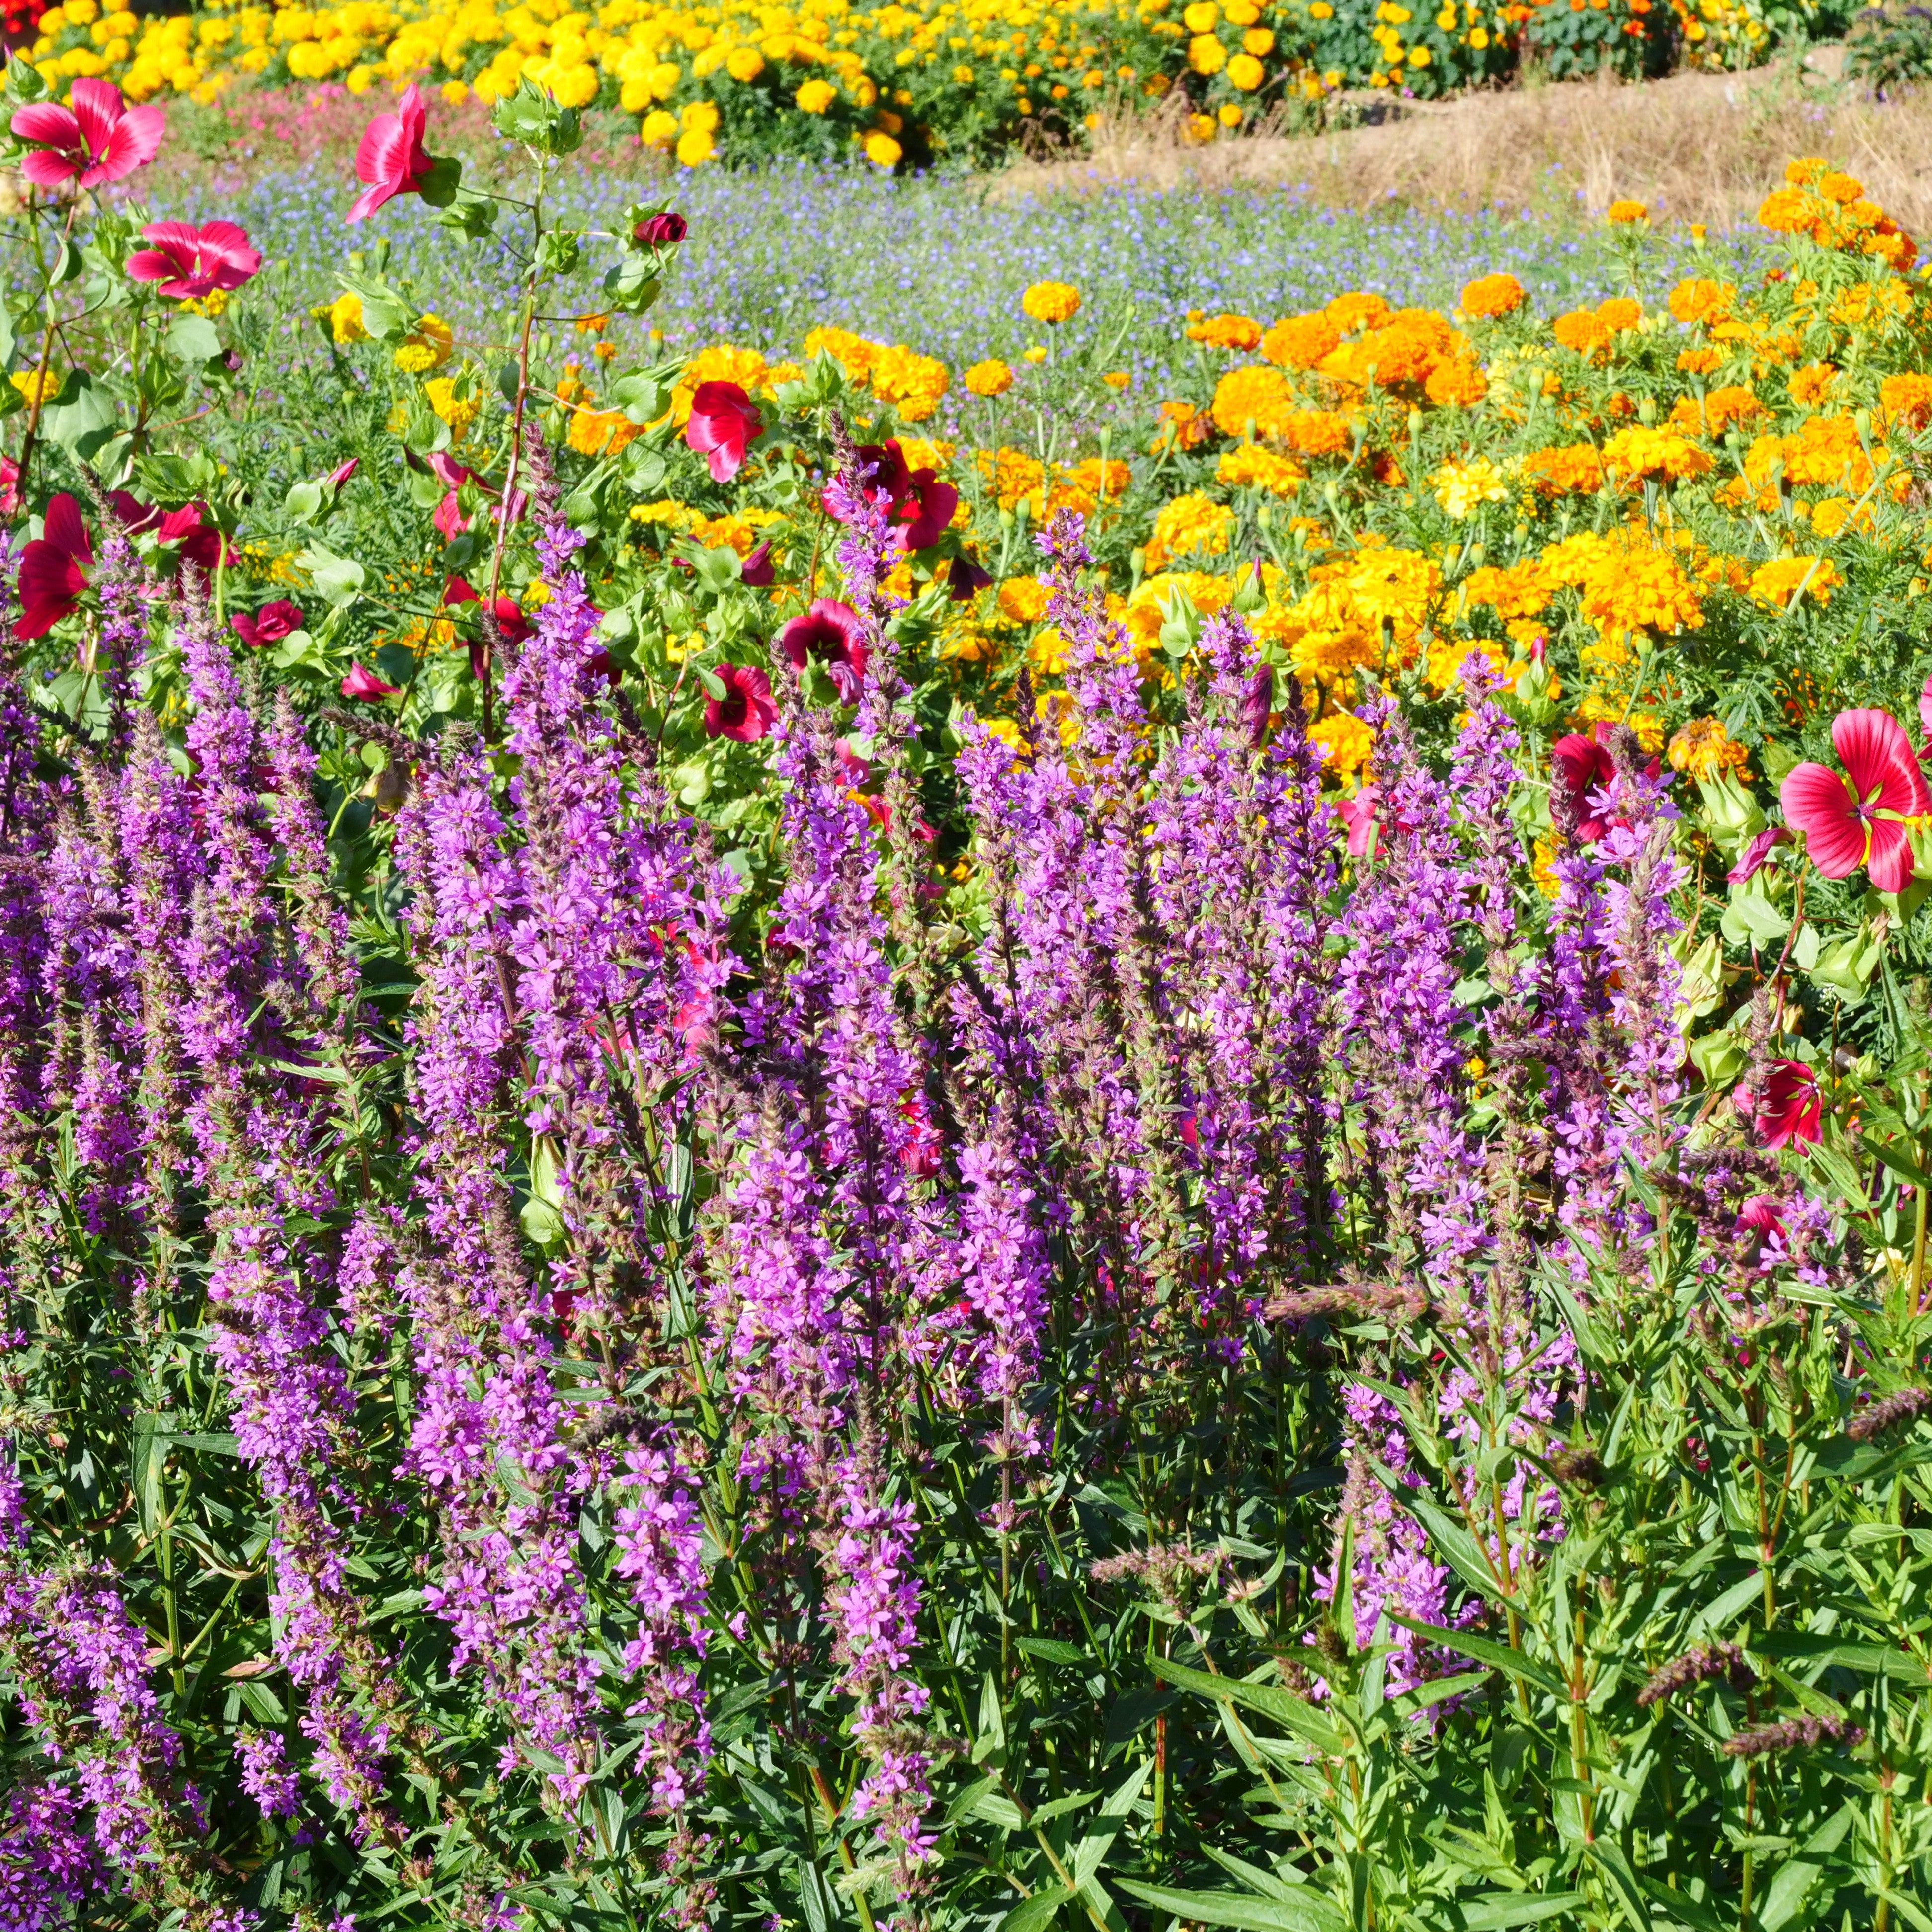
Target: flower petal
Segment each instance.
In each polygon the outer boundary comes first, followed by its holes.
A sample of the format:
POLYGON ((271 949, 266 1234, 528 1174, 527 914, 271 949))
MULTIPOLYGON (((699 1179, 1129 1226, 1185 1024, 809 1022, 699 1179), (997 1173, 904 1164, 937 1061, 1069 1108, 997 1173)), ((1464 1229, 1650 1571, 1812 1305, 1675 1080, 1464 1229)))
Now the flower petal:
POLYGON ((54 103, 42 103, 20 108, 14 112, 9 124, 11 133, 18 139, 56 149, 79 151, 82 145, 80 127, 72 112, 54 103))
POLYGON ((76 500, 65 492, 58 494, 48 502, 42 533, 45 540, 87 565, 93 561, 91 540, 76 500))
POLYGON ((1846 877, 1864 862, 1867 830, 1855 810, 1844 777, 1821 765, 1808 762, 1798 765, 1784 778, 1780 800, 1788 823, 1808 836, 1809 856, 1822 874, 1833 879, 1846 877))
POLYGON ((55 187, 73 178, 77 171, 78 150, 40 148, 26 154, 20 164, 23 178, 36 186, 55 187))
POLYGON ((1880 819, 1871 825, 1871 847, 1866 867, 1872 888, 1882 892, 1902 892, 1912 881, 1915 868, 1906 827, 1897 820, 1880 819))
POLYGON ((1856 709, 1839 712, 1832 728, 1834 747, 1850 775, 1857 798, 1868 801, 1876 790, 1880 806, 1908 817, 1932 812, 1932 802, 1905 730, 1888 712, 1876 709, 1856 709))
POLYGON ((92 159, 98 160, 106 155, 111 140, 124 117, 124 105, 120 90, 112 83, 92 78, 80 78, 74 82, 70 97, 72 114, 92 159))

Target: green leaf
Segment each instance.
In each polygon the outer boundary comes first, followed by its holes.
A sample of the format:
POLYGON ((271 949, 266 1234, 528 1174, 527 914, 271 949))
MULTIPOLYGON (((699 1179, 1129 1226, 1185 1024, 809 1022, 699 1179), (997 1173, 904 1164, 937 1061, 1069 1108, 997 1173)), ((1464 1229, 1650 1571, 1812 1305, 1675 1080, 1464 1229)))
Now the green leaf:
POLYGON ((1576 1892, 1534 1896, 1498 1892, 1472 1900, 1458 1900, 1455 1904, 1467 1932, 1502 1932, 1503 1928, 1534 1923, 1587 1906, 1587 1895, 1576 1892))
POLYGON ((1102 1795, 1098 1791, 1086 1791, 1070 1795, 1053 1801, 1037 1808, 1033 1812, 1030 1822, 1034 1827, 1042 1826, 1057 1818, 1084 1808, 1102 1795))
MULTIPOLYGON (((1060 1640, 1022 1636, 1013 1639, 1017 1647, 1029 1654, 1049 1662, 1072 1665, 1078 1664, 1086 1660, 1086 1654, 1075 1645, 1060 1640)), ((722 691, 713 695, 722 695, 722 691)))
POLYGON ((1556 1698, 1568 1699, 1567 1687, 1555 1672, 1520 1652, 1467 1632, 1459 1632, 1421 1622, 1392 1610, 1386 1612, 1390 1621, 1454 1651, 1535 1684, 1556 1698))
POLYGON ((1268 1716, 1330 1756, 1344 1755, 1348 1748, 1346 1734, 1318 1714, 1312 1706, 1283 1688, 1255 1684, 1196 1670, 1157 1656, 1150 1660, 1155 1676, 1197 1694, 1244 1706, 1268 1716))
POLYGON ((334 607, 342 608, 353 602, 363 587, 366 575, 361 563, 342 557, 321 544, 314 544, 296 554, 294 562, 308 572, 316 588, 334 607))
POLYGON ((1619 1846, 1611 1842, 1600 1839, 1586 1841, 1584 1849, 1610 1880, 1612 1892, 1636 1932, 1651 1932, 1651 1916, 1646 1906, 1634 1874, 1619 1846))
POLYGON ((1328 1897, 1310 1888, 1292 1900, 1270 1900, 1236 1893, 1190 1892, 1144 1885, 1132 1880, 1118 1880, 1118 1888, 1147 1904, 1199 1924, 1234 1927, 1243 1932, 1348 1932, 1349 1921, 1340 1906, 1328 1897))
POLYGON ((1060 1906, 1074 1895, 1066 1886, 1057 1885, 1034 1893, 1012 1910, 1000 1922, 998 1932, 1041 1932, 1053 1922, 1060 1906))
POLYGON ((46 405, 43 412, 42 427, 48 439, 84 460, 91 460, 117 431, 117 420, 111 399, 94 386, 86 371, 71 371, 57 399, 46 405))
POLYGON ((318 514, 323 506, 323 494, 321 486, 314 482, 302 481, 292 484, 284 498, 284 514, 290 521, 298 524, 306 523, 318 514))
POLYGON ((206 364, 222 353, 219 334, 213 323, 206 317, 190 313, 178 313, 170 322, 164 338, 166 352, 175 360, 188 366, 206 364))
POLYGON ((1883 1645, 1844 1641, 1830 1635, 1774 1630, 1753 1636, 1748 1647, 1767 1658, 1844 1668, 1864 1674, 1884 1676, 1922 1689, 1932 1683, 1924 1666, 1908 1653, 1883 1645))

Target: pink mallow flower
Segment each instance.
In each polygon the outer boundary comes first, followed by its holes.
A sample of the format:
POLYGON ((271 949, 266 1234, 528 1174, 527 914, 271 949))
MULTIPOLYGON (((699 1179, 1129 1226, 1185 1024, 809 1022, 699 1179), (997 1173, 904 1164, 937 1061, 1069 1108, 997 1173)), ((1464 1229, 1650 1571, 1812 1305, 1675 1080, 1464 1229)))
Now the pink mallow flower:
POLYGON ((1802 1062, 1781 1059, 1770 1063, 1760 1096, 1754 1124, 1765 1147, 1775 1150, 1792 1142, 1817 1144, 1821 1138, 1822 1098, 1814 1072, 1802 1062))
POLYGON ((365 188, 348 212, 350 221, 362 220, 403 194, 419 193, 436 164, 422 146, 427 117, 426 106, 419 87, 412 85, 400 98, 396 113, 374 116, 364 130, 355 158, 355 172, 365 188))
POLYGON ((350 672, 340 682, 340 692, 344 699, 376 700, 397 694, 400 688, 391 686, 362 665, 358 661, 352 663, 350 672))
POLYGON ((1846 770, 1842 775, 1816 763, 1802 763, 1786 774, 1780 791, 1783 809, 1789 824, 1807 834, 1808 855, 1824 877, 1839 880, 1864 866, 1874 890, 1889 893, 1903 891, 1913 878, 1913 866, 1906 820, 1932 814, 1932 799, 1905 730, 1888 712, 1872 708, 1839 712, 1832 725, 1833 746, 1846 770))
POLYGON ((244 229, 232 222, 218 219, 198 228, 186 222, 165 221, 148 224, 141 232, 151 247, 131 253, 125 262, 128 274, 133 280, 160 284, 158 293, 170 299, 199 298, 216 291, 236 290, 260 272, 262 260, 244 229))
POLYGON ((699 385, 694 393, 685 439, 689 448, 706 456, 712 479, 721 483, 730 481, 742 466, 748 445, 763 434, 762 418, 743 388, 728 382, 710 381, 699 385))
POLYGON ((29 183, 50 188, 72 179, 83 190, 120 180, 154 159, 165 130, 165 113, 158 105, 127 109, 119 88, 105 81, 83 77, 73 82, 70 108, 47 101, 20 108, 12 116, 9 128, 16 138, 34 146, 22 162, 22 172, 29 183))

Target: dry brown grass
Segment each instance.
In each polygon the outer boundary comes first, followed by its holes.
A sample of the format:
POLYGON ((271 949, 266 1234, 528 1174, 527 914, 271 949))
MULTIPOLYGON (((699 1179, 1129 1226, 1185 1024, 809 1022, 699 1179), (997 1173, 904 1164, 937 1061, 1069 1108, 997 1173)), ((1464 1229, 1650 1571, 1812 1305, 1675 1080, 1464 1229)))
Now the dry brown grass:
POLYGON ((1018 162, 998 178, 996 193, 1080 192, 1112 181, 1175 186, 1294 185, 1319 201, 1358 208, 1394 201, 1439 206, 1603 209, 1614 197, 1632 196, 1678 219, 1719 226, 1748 219, 1792 156, 1821 154, 1862 178, 1870 194, 1910 230, 1932 232, 1932 89, 1878 104, 1793 62, 1737 75, 1687 74, 1646 85, 1546 84, 1406 107, 1394 119, 1326 134, 1288 137, 1264 132, 1197 148, 1184 143, 1175 112, 1104 121, 1085 154, 1018 162))

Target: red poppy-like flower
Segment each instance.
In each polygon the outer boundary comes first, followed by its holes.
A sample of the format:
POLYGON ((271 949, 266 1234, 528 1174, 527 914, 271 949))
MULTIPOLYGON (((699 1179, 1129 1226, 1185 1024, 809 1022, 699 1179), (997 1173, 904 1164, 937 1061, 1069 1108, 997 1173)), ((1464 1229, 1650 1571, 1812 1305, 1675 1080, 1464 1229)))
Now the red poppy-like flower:
POLYGON ((769 540, 754 548, 742 561, 740 579, 745 586, 753 588, 769 588, 776 580, 776 571, 771 554, 771 545, 769 540))
POLYGON ((340 691, 344 699, 376 700, 398 694, 399 688, 390 686, 358 662, 352 662, 350 673, 340 681, 340 691))
POLYGON ((476 472, 445 452, 438 451, 430 454, 428 460, 429 468, 448 490, 458 490, 464 483, 478 481, 476 472))
POLYGON ((700 385, 693 394, 691 414, 686 428, 686 443, 694 452, 707 456, 710 473, 715 482, 729 482, 742 466, 748 445, 763 434, 762 418, 743 388, 734 383, 711 380, 700 385))
POLYGON ((1846 769, 1843 776, 1816 763, 1801 763, 1787 774, 1780 788, 1780 801, 1788 823, 1807 834, 1808 854, 1824 877, 1842 879, 1863 865, 1874 890, 1899 892, 1911 881, 1914 871, 1905 820, 1932 814, 1932 800, 1905 731, 1888 712, 1869 708, 1839 712, 1832 726, 1833 746, 1846 769))
POLYGON ((207 520, 207 505, 196 500, 164 514, 155 530, 159 542, 173 546, 178 556, 211 574, 222 562, 235 562, 236 554, 218 527, 207 520))
POLYGON ((748 743, 760 740, 767 734, 777 716, 766 673, 760 668, 729 664, 717 666, 716 674, 727 688, 724 698, 707 698, 705 710, 705 728, 708 736, 748 743))
POLYGON ((1790 1060, 1771 1062, 1760 1096, 1754 1124, 1765 1146, 1774 1150, 1794 1142, 1816 1144, 1820 1141, 1822 1100, 1813 1071, 1802 1063, 1790 1060))
POLYGON ((366 185, 348 212, 351 221, 366 218, 400 194, 418 193, 436 163, 423 148, 422 138, 426 126, 426 106, 419 88, 412 84, 401 97, 395 114, 377 114, 370 121, 359 144, 354 164, 356 177, 366 185))
POLYGON ((1352 856, 1360 856, 1369 852, 1377 829, 1376 814, 1380 802, 1379 788, 1372 784, 1363 785, 1354 795, 1339 800, 1336 808, 1347 832, 1347 850, 1352 856))
POLYGON ((433 526, 446 542, 452 542, 467 527, 467 520, 462 514, 459 494, 452 489, 442 498, 432 518, 433 526))
POLYGON ((1777 1234, 1782 1237, 1786 1232, 1778 1199, 1772 1195, 1757 1195, 1745 1201, 1738 1217, 1738 1231, 1754 1232, 1760 1235, 1777 1234))
MULTIPOLYGON (((501 594, 489 602, 487 607, 506 641, 513 645, 521 644, 531 633, 532 626, 516 599, 501 594)), ((462 576, 453 574, 448 579, 442 602, 445 608, 485 603, 480 594, 462 576)))
POLYGON ((160 284, 159 294, 172 299, 201 298, 218 290, 234 290, 260 272, 262 260, 244 229, 231 222, 218 219, 197 229, 191 224, 177 221, 151 222, 141 232, 152 247, 129 254, 126 270, 132 280, 160 284))
POLYGON ((651 215, 635 225, 633 238, 640 244, 658 248, 681 242, 688 232, 686 218, 674 212, 665 211, 651 215))
POLYGON ((993 583, 991 574, 964 554, 952 559, 948 570, 949 599, 956 603, 967 603, 993 583))
POLYGON ((1586 846, 1598 842, 1608 829, 1611 820, 1590 808, 1589 794, 1606 786, 1615 776, 1615 766, 1608 748, 1594 738, 1571 734, 1558 740, 1552 748, 1552 781, 1569 807, 1577 842, 1586 846))
POLYGON ((778 633, 774 643, 800 672, 814 660, 826 668, 847 702, 854 700, 868 658, 863 627, 857 613, 850 606, 836 600, 822 598, 814 601, 806 613, 788 621, 778 633))
POLYGON ((88 581, 87 571, 94 561, 90 538, 76 499, 66 493, 55 495, 47 505, 42 536, 28 542, 22 553, 16 589, 22 611, 14 627, 16 638, 30 640, 43 635, 76 608, 88 581))
POLYGON ((291 601, 283 599, 266 604, 251 616, 238 612, 230 617, 230 627, 248 646, 258 648, 279 642, 304 626, 306 617, 299 607, 291 601))
POLYGON ((889 497, 890 519, 902 527, 902 540, 907 551, 923 550, 937 542, 950 524, 958 504, 958 492, 929 468, 910 469, 896 438, 881 446, 860 445, 856 452, 861 464, 870 470, 864 488, 875 500, 882 494, 889 497))
POLYGON ((1918 700, 1918 712, 1922 727, 1927 734, 1924 742, 1922 744, 1918 754, 1922 759, 1932 755, 1932 676, 1928 676, 1918 700))
POLYGON ((130 536, 136 536, 158 528, 164 514, 158 506, 146 503, 128 491, 117 489, 108 492, 109 504, 130 536))
POLYGON ((158 105, 126 109, 119 88, 105 81, 82 77, 73 83, 70 108, 47 102, 18 109, 10 118, 10 130, 17 139, 35 146, 20 164, 26 178, 37 185, 52 187, 72 178, 83 189, 119 180, 153 160, 165 130, 165 113, 158 105))
POLYGON ((1770 854, 1778 845, 1790 842, 1790 833, 1782 826, 1771 826, 1761 831, 1751 839, 1739 857, 1738 863, 1727 872, 1726 878, 1730 883, 1744 883, 1756 874, 1768 861, 1770 854))

